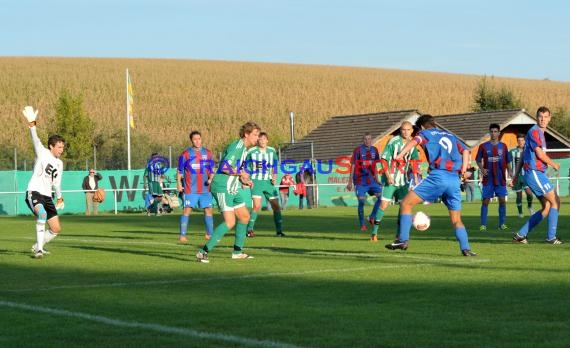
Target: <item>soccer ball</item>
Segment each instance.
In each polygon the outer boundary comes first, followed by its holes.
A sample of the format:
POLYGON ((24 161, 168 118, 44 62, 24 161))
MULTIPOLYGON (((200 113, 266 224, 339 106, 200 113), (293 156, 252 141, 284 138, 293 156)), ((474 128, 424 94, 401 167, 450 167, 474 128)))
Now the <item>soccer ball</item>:
POLYGON ((413 215, 412 223, 415 229, 419 231, 423 231, 427 230, 430 226, 431 219, 430 218, 426 213, 419 211, 413 215))

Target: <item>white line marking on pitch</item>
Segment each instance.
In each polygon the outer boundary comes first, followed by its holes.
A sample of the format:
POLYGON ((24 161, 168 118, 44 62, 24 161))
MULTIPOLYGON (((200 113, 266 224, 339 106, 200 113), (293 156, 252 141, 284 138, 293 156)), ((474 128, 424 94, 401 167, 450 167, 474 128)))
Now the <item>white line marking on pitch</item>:
POLYGON ((241 345, 251 345, 267 347, 273 347, 294 348, 298 346, 280 342, 267 340, 260 340, 242 337, 233 335, 212 333, 194 330, 185 328, 171 327, 158 324, 136 322, 119 320, 102 316, 79 312, 73 312, 65 310, 51 308, 0 300, 0 306, 21 309, 39 313, 45 313, 49 314, 82 319, 117 327, 140 329, 149 330, 164 333, 200 338, 212 339, 240 344, 241 345))

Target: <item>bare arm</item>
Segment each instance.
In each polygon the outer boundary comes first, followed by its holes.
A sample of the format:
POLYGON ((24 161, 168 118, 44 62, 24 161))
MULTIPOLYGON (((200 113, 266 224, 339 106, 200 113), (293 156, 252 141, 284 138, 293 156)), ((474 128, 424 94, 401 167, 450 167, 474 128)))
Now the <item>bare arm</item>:
POLYGON ((353 187, 353 182, 352 182, 354 174, 355 168, 355 166, 352 162, 351 165, 351 169, 349 173, 348 181, 347 186, 346 185, 347 190, 352 191, 353 187))
POLYGON ((409 152, 416 146, 418 145, 418 143, 415 139, 411 139, 413 140, 408 141, 404 147, 400 152, 395 158, 395 160, 399 160, 399 161, 403 160, 404 156, 409 152))
POLYGON ((182 179, 183 175, 179 173, 176 173, 177 190, 180 192, 184 191, 183 190, 182 183, 182 179))
POLYGON ((560 166, 560 165, 552 160, 544 151, 541 147, 536 147, 535 149, 535 153, 538 159, 539 159, 544 162, 548 165, 552 167, 557 171, 559 170, 560 166))
POLYGON ((47 149, 42 145, 42 144, 37 134, 35 123, 33 124, 35 125, 30 126, 30 132, 34 149, 36 156, 37 156, 43 151, 47 149))
POLYGON ((488 173, 487 169, 484 167, 484 163, 481 161, 476 161, 477 165, 480 171, 482 176, 486 176, 488 173))
POLYGON ((461 173, 464 178, 465 176, 465 174, 470 163, 471 162, 470 151, 465 149, 462 154, 462 160, 461 173))
POLYGON ((512 177, 513 179, 513 181, 515 181, 517 180, 519 176, 523 165, 523 162, 522 157, 517 164, 515 168, 515 170, 512 177))
POLYGON ((512 167, 509 163, 507 167, 507 172, 508 176, 512 179, 513 177, 513 172, 511 167, 512 167))

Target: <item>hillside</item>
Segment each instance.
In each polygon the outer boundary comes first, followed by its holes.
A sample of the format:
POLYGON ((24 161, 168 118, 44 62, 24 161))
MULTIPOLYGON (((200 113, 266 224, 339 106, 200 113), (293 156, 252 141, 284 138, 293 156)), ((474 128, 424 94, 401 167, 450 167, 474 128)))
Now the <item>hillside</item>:
MULTIPOLYGON (((5 129, 0 135, 0 144, 4 148, 0 164, 1 169, 13 168, 13 148, 18 148, 19 158, 31 160, 31 148, 20 110, 26 104, 34 105, 40 110, 42 126, 53 117, 55 103, 62 89, 82 95, 85 109, 96 125, 96 134, 102 135, 106 142, 98 152, 98 164, 113 156, 116 161, 105 164, 126 167, 125 113, 125 69, 129 67, 135 94, 136 127, 132 132, 133 168, 141 168, 152 149, 166 154, 171 144, 174 157, 187 143, 187 135, 193 128, 202 131, 205 144, 216 150, 236 136, 239 125, 248 120, 256 120, 269 134, 271 144, 289 139, 289 110, 294 111, 296 116, 296 139, 301 138, 331 116, 406 109, 416 109, 436 115, 470 111, 472 104, 472 93, 481 76, 380 69, 327 66, 185 60, 70 58, 36 58, 2 57, 0 61, 0 118, 5 129)), ((570 83, 541 80, 511 79, 494 77, 494 83, 510 87, 523 101, 531 114, 540 105, 570 108, 570 83)))

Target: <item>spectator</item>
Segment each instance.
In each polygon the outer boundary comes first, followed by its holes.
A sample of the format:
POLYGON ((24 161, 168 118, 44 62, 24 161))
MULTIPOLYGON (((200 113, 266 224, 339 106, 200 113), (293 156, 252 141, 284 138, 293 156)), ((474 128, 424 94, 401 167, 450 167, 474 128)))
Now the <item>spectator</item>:
POLYGON ((98 212, 99 201, 94 200, 95 196, 95 192, 99 187, 98 183, 103 178, 101 174, 96 172, 92 167, 89 171, 88 175, 83 178, 82 188, 85 192, 86 205, 86 209, 85 214, 89 215, 93 214, 97 216, 98 212))
POLYGON ((306 189, 306 194, 307 208, 311 210, 314 205, 314 194, 315 190, 314 181, 313 171, 305 168, 304 173, 304 178, 306 189))
POLYGON ((287 205, 288 198, 290 193, 290 187, 295 185, 295 182, 290 174, 286 173, 282 178, 280 182, 280 189, 279 187, 281 202, 282 210, 285 210, 287 205))
POLYGON ((475 179, 475 173, 477 170, 472 164, 467 170, 466 172, 471 174, 468 174, 468 178, 463 180, 463 184, 464 190, 466 194, 466 202, 472 202, 474 199, 476 177, 475 179))

